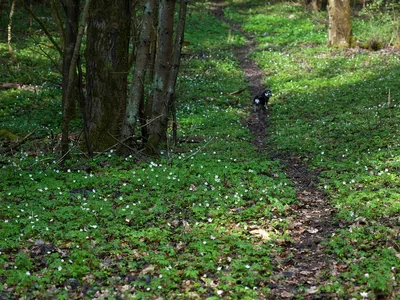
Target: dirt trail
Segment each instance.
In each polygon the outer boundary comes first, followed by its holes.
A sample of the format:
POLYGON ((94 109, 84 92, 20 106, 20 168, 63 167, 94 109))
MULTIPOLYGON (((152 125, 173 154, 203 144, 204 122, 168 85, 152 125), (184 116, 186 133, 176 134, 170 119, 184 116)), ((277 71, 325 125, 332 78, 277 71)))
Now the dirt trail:
MULTIPOLYGON (((330 205, 323 192, 317 186, 317 174, 313 174, 301 162, 299 157, 277 154, 272 154, 271 159, 279 159, 284 166, 287 176, 292 181, 297 193, 298 202, 290 207, 290 226, 292 243, 284 246, 281 254, 274 259, 274 270, 269 285, 272 291, 271 299, 291 299, 300 295, 306 299, 335 299, 334 295, 317 293, 318 288, 328 282, 330 277, 337 275, 340 268, 332 257, 328 256, 321 242, 339 228, 333 221, 334 210, 330 205)), ((214 1, 212 12, 220 19, 230 25, 232 29, 241 32, 248 42, 243 46, 234 50, 247 79, 250 91, 254 95, 266 89, 262 84, 263 72, 254 61, 248 58, 249 54, 255 49, 256 45, 254 38, 242 30, 240 26, 225 18, 223 12, 224 0, 214 1)), ((254 142, 261 151, 267 151, 266 147, 268 111, 260 113, 252 113, 249 120, 248 125, 254 135, 254 142)), ((269 149, 270 153, 274 149, 269 149)))

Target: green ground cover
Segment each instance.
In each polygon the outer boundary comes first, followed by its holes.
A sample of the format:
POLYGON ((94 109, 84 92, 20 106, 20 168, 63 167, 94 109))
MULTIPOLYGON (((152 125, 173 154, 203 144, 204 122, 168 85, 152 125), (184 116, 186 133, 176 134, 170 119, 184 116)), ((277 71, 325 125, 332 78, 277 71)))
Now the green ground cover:
MULTIPOLYGON (((267 278, 272 271, 271 254, 281 248, 273 240, 287 240, 286 220, 282 219, 290 203, 295 202, 295 192, 282 172, 279 163, 270 161, 251 144, 252 138, 246 126, 250 94, 231 96, 228 94, 246 86, 243 74, 231 51, 232 45, 243 43, 243 38, 231 32, 227 26, 214 18, 201 6, 191 8, 186 37, 191 43, 184 51, 178 96, 179 110, 178 115, 180 135, 204 137, 205 141, 199 144, 186 144, 164 152, 161 159, 137 163, 137 156, 121 158, 110 152, 90 161, 80 158, 79 152, 61 168, 57 163, 57 156, 51 152, 51 132, 59 133, 60 89, 40 85, 40 91, 2 91, 1 96, 1 127, 20 136, 38 128, 34 133, 48 139, 36 145, 27 145, 12 156, 2 157, 1 179, 0 234, 0 288, 2 297, 59 298, 107 296, 111 299, 127 295, 139 298, 148 298, 153 296, 182 297, 211 297, 254 298, 268 294, 267 278)), ((38 79, 24 78, 17 71, 3 80, 36 84, 54 71, 47 61, 30 54, 36 48, 28 42, 27 46, 16 44, 17 61, 8 61, 5 45, 1 57, 11 71, 27 57, 32 64, 23 66, 27 74, 36 70, 38 79)))
MULTIPOLYGON (((250 96, 247 92, 237 95, 228 94, 246 86, 243 74, 231 51, 232 46, 242 44, 244 39, 206 11, 206 4, 191 6, 186 38, 191 43, 185 48, 178 88, 178 108, 179 134, 187 136, 202 136, 206 141, 198 144, 184 144, 164 152, 161 159, 138 163, 138 157, 119 158, 112 151, 89 161, 81 158, 79 150, 63 168, 57 164, 58 158, 52 151, 52 135, 59 132, 61 91, 58 86, 61 81, 55 66, 40 54, 39 45, 57 62, 56 54, 37 27, 28 32, 28 18, 17 14, 15 34, 16 61, 9 60, 5 32, 0 31, 0 81, 39 85, 36 91, 7 90, 0 93, 0 128, 22 137, 32 131, 44 140, 24 145, 14 156, 2 156, 0 160, 0 298, 59 298, 107 296, 112 299, 125 295, 141 298, 156 297, 256 299, 269 294, 268 279, 272 271, 271 259, 288 237, 287 207, 296 201, 292 183, 286 179, 279 161, 270 161, 268 153, 259 153, 251 143, 251 134, 245 125, 248 118, 250 96)), ((253 57, 266 72, 265 84, 272 88, 274 95, 271 102, 269 140, 271 152, 293 153, 301 157, 306 165, 320 172, 320 184, 338 211, 337 219, 344 227, 326 242, 328 249, 348 268, 320 290, 332 291, 341 296, 388 295, 398 287, 400 263, 399 218, 400 207, 399 78, 399 53, 329 49, 325 47, 327 31, 325 14, 310 14, 290 2, 265 5, 265 1, 234 0, 225 9, 225 14, 255 36, 259 44, 253 57), (387 108, 390 88, 391 108, 387 108)), ((388 41, 391 23, 366 23, 366 18, 354 21, 354 34, 365 42, 377 36, 378 28, 383 27, 382 42, 388 41)), ((2 11, 1 25, 4 29, 7 19, 2 11)))
MULTIPOLYGON (((399 188, 400 184, 400 119, 399 52, 388 49, 376 52, 359 49, 340 50, 326 48, 327 34, 326 26, 322 26, 327 18, 325 11, 319 14, 305 13, 303 7, 285 3, 267 6, 261 1, 246 8, 245 1, 231 1, 228 17, 241 23, 248 32, 254 34, 260 46, 253 57, 267 74, 265 81, 272 89, 275 95, 271 103, 270 136, 274 151, 294 153, 302 157, 306 164, 320 172, 320 184, 337 209, 337 218, 346 225, 327 242, 329 250, 349 267, 338 278, 332 278, 332 284, 323 288, 343 295, 360 297, 360 293, 369 293, 370 298, 379 295, 390 295, 393 289, 398 289, 400 258, 399 224, 400 200, 399 188)), ((393 15, 383 15, 378 21, 377 17, 353 19, 354 37, 364 43, 379 36, 380 42, 388 44, 392 36, 394 22, 387 22, 393 15)), ((371 17, 367 10, 362 14, 371 17)))

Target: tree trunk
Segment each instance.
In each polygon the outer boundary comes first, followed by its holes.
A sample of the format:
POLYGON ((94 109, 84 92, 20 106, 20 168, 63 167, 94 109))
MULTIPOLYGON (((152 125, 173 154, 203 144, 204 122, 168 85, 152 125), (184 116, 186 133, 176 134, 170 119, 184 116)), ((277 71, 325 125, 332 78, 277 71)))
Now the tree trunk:
POLYGON ((329 16, 329 20, 328 45, 338 47, 350 47, 352 38, 351 19, 350 4, 350 0, 329 0, 329 6, 328 10, 329 16))
MULTIPOLYGON (((139 111, 140 103, 143 102, 144 94, 144 84, 147 67, 149 59, 149 52, 151 41, 151 36, 155 4, 156 0, 147 0, 146 2, 142 19, 142 25, 139 43, 137 51, 133 77, 133 82, 127 104, 124 122, 121 131, 121 139, 124 140, 134 135, 135 131, 136 121, 139 115, 139 111)), ((118 151, 122 154, 127 154, 128 149, 121 145, 118 151)))
POLYGON ((319 12, 320 10, 320 8, 321 4, 319 0, 312 0, 311 5, 313 11, 315 12, 319 12))
MULTIPOLYGON (((157 33, 159 14, 159 1, 156 1, 155 8, 153 16, 153 22, 151 36, 150 55, 149 53, 148 71, 149 75, 148 76, 150 82, 154 82, 155 64, 157 49, 158 34, 157 33)), ((149 136, 149 132, 148 123, 151 117, 152 106, 153 100, 153 93, 147 97, 146 102, 144 100, 140 103, 139 114, 139 118, 141 126, 142 137, 144 142, 146 143, 149 136)))
POLYGON ((68 88, 73 92, 76 92, 76 80, 69 82, 69 72, 72 58, 78 33, 80 8, 80 0, 68 0, 66 3, 66 12, 67 16, 65 39, 63 50, 63 58, 62 74, 63 78, 62 85, 62 109, 63 113, 62 118, 62 153, 63 157, 69 150, 69 140, 68 136, 69 132, 69 124, 76 112, 76 102, 72 99, 76 97, 71 97, 72 103, 68 103, 68 88))
POLYGON ((9 52, 12 58, 15 58, 15 54, 11 44, 12 36, 12 26, 13 16, 15 9, 15 4, 16 0, 13 0, 11 4, 11 6, 9 16, 8 30, 7 32, 8 34, 7 39, 9 52))
MULTIPOLYGON (((84 31, 88 16, 88 12, 90 4, 90 0, 86 0, 86 2, 83 13, 81 25, 79 27, 79 0, 70 0, 67 6, 69 9, 68 14, 68 18, 70 18, 77 24, 72 24, 72 22, 68 22, 67 29, 67 33, 68 49, 66 48, 64 52, 65 53, 63 58, 64 62, 63 69, 63 104, 62 133, 62 159, 64 162, 69 150, 69 124, 71 120, 71 106, 75 106, 76 101, 73 100, 73 95, 80 97, 80 94, 77 90, 76 69, 79 61, 81 44, 84 33, 84 31), (73 40, 74 36, 76 40, 73 40)), ((84 117, 84 127, 86 122, 84 117)), ((87 139, 86 130, 85 132, 85 136, 87 139)), ((91 150, 89 146, 89 154, 91 150)))
POLYGON ((91 5, 87 30, 87 44, 86 48, 87 70, 86 76, 87 88, 87 93, 86 114, 88 118, 88 130, 90 142, 94 151, 102 151, 115 143, 114 139, 110 135, 118 136, 125 110, 126 102, 128 62, 129 55, 128 50, 129 46, 130 20, 130 0, 113 1, 109 0, 96 0, 91 5))
POLYGON ((175 0, 160 0, 159 16, 158 37, 158 49, 155 64, 155 72, 152 109, 151 114, 150 134, 146 146, 148 153, 155 154, 161 141, 166 140, 166 136, 168 120, 168 83, 171 67, 171 65, 173 42, 174 10, 175 4, 175 0))
POLYGON ((174 143, 176 146, 177 136, 176 111, 175 96, 174 98, 177 79, 180 65, 181 54, 182 48, 184 41, 184 34, 186 18, 187 4, 187 0, 181 0, 180 3, 179 18, 178 23, 176 29, 176 35, 173 53, 171 73, 169 78, 168 85, 168 103, 170 103, 173 115, 173 137, 174 143))

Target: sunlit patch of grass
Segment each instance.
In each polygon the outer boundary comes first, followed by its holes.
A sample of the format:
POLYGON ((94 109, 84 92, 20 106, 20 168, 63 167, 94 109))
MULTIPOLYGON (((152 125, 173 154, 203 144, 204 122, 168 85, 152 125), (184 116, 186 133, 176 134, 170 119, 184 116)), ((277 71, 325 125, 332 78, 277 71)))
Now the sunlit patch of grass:
MULTIPOLYGON (((320 171, 321 187, 325 189, 338 211, 337 217, 348 229, 342 230, 329 240, 328 250, 336 254, 338 259, 343 261, 348 271, 333 280, 326 290, 359 297, 361 292, 372 295, 391 295, 394 280, 398 280, 394 270, 400 267, 397 237, 399 233, 397 216, 400 211, 398 187, 400 182, 398 174, 400 106, 399 102, 400 90, 397 81, 400 74, 398 53, 375 53, 363 50, 338 50, 325 48, 327 27, 320 21, 321 15, 306 19, 299 9, 283 24, 289 4, 282 3, 278 5, 251 7, 258 15, 254 18, 244 18, 250 12, 244 8, 243 14, 231 9, 231 16, 243 22, 243 28, 253 33, 260 44, 259 50, 253 56, 266 73, 265 83, 275 92, 271 102, 270 135, 276 151, 302 154, 305 163, 320 171), (268 36, 268 32, 278 32, 285 29, 282 40, 280 35, 268 36), (287 31, 292 25, 296 30, 287 31), (302 27, 307 34, 302 34, 302 27)), ((354 19, 356 36, 368 37, 369 26, 365 26, 365 21, 354 19)))

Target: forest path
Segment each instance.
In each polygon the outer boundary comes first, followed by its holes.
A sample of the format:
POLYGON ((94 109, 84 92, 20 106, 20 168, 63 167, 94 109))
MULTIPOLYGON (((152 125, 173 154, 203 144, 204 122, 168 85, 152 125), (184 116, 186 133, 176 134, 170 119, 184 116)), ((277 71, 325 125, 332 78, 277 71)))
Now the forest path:
MULTIPOLYGON (((333 294, 317 292, 319 287, 326 285, 332 276, 337 276, 342 267, 330 256, 326 252, 326 247, 321 242, 331 235, 338 229, 338 225, 334 223, 333 216, 335 212, 322 190, 317 187, 317 174, 310 171, 301 163, 301 158, 291 155, 283 155, 279 153, 274 153, 274 149, 267 145, 268 111, 266 112, 252 112, 248 121, 248 125, 254 136, 254 143, 260 151, 269 152, 272 159, 279 159, 283 165, 287 176, 293 183, 297 196, 297 203, 291 206, 288 214, 290 234, 292 242, 282 246, 282 251, 273 259, 274 269, 268 284, 272 291, 271 299, 291 299, 299 296, 305 299, 336 299, 333 294)), ((234 49, 234 54, 238 59, 248 81, 248 86, 253 96, 265 90, 262 81, 264 73, 253 60, 249 59, 249 54, 255 50, 257 44, 254 38, 243 30, 239 25, 224 17, 224 0, 215 0, 213 4, 212 11, 219 19, 229 24, 232 29, 241 33, 247 40, 246 45, 234 49)))

